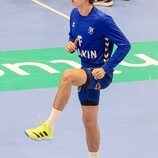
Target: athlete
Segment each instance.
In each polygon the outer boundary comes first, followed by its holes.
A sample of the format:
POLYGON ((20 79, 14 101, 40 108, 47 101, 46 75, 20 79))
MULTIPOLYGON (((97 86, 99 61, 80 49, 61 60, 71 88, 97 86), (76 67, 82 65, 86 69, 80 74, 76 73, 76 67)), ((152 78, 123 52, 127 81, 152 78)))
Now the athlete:
POLYGON ((98 108, 99 102, 100 90, 108 87, 112 81, 114 68, 122 61, 129 51, 131 46, 128 40, 120 30, 111 17, 101 11, 93 6, 94 0, 72 0, 72 4, 76 7, 72 11, 70 17, 70 24, 69 41, 66 46, 66 51, 73 53, 77 50, 79 56, 81 60, 82 67, 80 69, 76 69, 66 70, 63 74, 61 78, 60 84, 55 98, 51 112, 47 120, 43 124, 36 128, 28 129, 25 132, 27 135, 29 137, 36 140, 51 139, 54 133, 55 124, 67 104, 69 99, 72 86, 78 86, 78 94, 80 102, 82 106, 83 118, 83 122, 85 127, 86 137, 87 144, 89 153, 88 152, 89 158, 99 158, 100 135, 98 123, 98 108), (113 49, 114 43, 117 47, 113 53, 113 49))

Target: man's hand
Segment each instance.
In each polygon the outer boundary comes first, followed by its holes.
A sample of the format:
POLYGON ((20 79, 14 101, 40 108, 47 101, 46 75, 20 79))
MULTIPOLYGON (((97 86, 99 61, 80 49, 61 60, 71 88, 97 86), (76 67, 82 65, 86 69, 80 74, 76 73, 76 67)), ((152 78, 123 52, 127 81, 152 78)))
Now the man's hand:
POLYGON ((78 41, 77 37, 76 40, 74 42, 70 41, 68 42, 65 48, 67 52, 74 53, 77 47, 78 41))
POLYGON ((92 77, 93 75, 95 79, 102 79, 105 75, 106 73, 103 68, 95 68, 92 72, 92 77))

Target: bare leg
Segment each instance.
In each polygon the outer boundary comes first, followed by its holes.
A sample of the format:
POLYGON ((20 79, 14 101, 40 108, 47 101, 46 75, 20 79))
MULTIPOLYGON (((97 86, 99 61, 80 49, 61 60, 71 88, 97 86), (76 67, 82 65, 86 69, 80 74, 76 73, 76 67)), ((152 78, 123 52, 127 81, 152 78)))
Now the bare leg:
POLYGON ((63 73, 60 83, 60 85, 57 92, 56 97, 54 101, 53 107, 49 116, 47 120, 42 124, 39 127, 35 128, 27 129, 25 132, 27 135, 29 137, 36 140, 51 139, 53 136, 54 130, 54 126, 62 111, 66 105, 68 101, 70 96, 72 84, 73 85, 81 86, 86 82, 87 78, 86 72, 82 69, 74 69, 72 70, 68 70, 63 73))
POLYGON ((71 91, 72 84, 73 85, 75 85, 80 86, 84 84, 86 82, 87 78, 85 71, 81 69, 76 69, 72 70, 68 70, 63 73, 60 83, 57 93, 53 106, 56 109, 62 111, 67 103, 69 99, 71 91))
POLYGON ((63 110, 66 105, 68 101, 70 96, 71 90, 72 85, 80 86, 84 84, 86 82, 87 78, 87 76, 84 70, 80 69, 74 69, 72 70, 68 70, 63 73, 58 90, 53 104, 53 108, 47 120, 48 126, 51 128, 53 128, 56 121, 58 117, 60 112, 63 111, 63 110))
POLYGON ((97 152, 99 151, 100 141, 100 133, 98 123, 98 106, 84 106, 82 107, 83 113, 83 120, 85 128, 86 134, 87 144, 89 152, 97 152))

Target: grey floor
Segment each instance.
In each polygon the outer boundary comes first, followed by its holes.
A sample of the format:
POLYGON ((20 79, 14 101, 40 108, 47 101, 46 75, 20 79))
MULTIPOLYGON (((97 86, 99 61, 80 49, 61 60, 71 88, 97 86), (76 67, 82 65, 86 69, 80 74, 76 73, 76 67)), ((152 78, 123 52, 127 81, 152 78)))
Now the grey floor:
MULTIPOLYGON (((0 158, 32 158, 36 157, 40 158, 44 157, 51 158, 87 158, 87 150, 83 125, 81 119, 81 110, 77 96, 76 88, 73 88, 71 97, 69 103, 58 122, 56 129, 55 137, 50 141, 45 141, 39 142, 28 139, 24 134, 24 130, 29 127, 33 127, 39 125, 39 114, 45 119, 49 114, 57 88, 51 88, 49 89, 41 89, 0 92, 0 158)), ((100 103, 99 120, 101 131, 101 158, 150 158, 158 158, 158 113, 157 100, 158 80, 150 80, 148 81, 131 82, 121 83, 114 83, 106 90, 102 91, 100 103)), ((65 18, 59 16, 41 7, 29 0, 0 0, 0 50, 10 50, 40 48, 55 47, 64 46, 68 38, 69 21, 65 18)), ((114 0, 114 6, 110 8, 99 8, 113 16, 121 28, 132 42, 154 41, 158 41, 158 2, 154 0, 152 2, 141 0, 134 0, 128 1, 118 0, 114 0)), ((70 1, 45 0, 44 3, 68 15, 72 8, 70 1)))

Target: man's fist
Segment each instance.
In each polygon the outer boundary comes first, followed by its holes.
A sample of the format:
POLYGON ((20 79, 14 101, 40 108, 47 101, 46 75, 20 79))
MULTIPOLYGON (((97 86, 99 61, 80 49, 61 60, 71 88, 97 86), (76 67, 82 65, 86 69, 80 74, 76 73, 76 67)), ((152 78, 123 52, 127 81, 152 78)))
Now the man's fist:
POLYGON ((71 53, 74 53, 77 47, 78 41, 77 37, 76 40, 74 42, 70 41, 68 42, 65 48, 66 50, 67 51, 71 53))
POLYGON ((92 72, 92 77, 93 75, 95 79, 102 79, 105 75, 106 73, 103 68, 95 68, 92 72))

